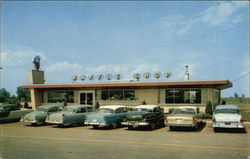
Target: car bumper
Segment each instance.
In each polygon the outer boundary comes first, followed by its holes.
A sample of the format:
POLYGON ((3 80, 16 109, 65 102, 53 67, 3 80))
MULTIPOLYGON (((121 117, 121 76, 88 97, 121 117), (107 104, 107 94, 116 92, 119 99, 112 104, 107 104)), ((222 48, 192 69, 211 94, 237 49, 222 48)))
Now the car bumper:
POLYGON ((213 122, 213 128, 244 128, 244 127, 243 123, 237 122, 213 122))
POLYGON ((196 123, 192 122, 182 122, 184 121, 180 122, 174 121, 176 122, 167 122, 166 124, 167 126, 180 127, 192 127, 196 126, 196 123))
POLYGON ((127 121, 125 122, 121 122, 122 125, 127 126, 132 126, 134 127, 147 126, 151 124, 147 122, 131 121, 127 121))
POLYGON ((106 123, 94 122, 86 122, 85 120, 85 124, 88 125, 93 125, 104 126, 108 126, 110 125, 106 123))

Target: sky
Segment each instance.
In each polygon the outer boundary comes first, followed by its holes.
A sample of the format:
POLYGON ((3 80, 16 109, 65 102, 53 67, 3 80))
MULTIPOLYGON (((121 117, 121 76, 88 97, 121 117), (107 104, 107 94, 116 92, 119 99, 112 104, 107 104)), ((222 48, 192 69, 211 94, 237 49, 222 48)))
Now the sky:
MULTIPOLYGON (((72 83, 72 76, 88 75, 93 74, 122 73, 122 81, 133 79, 133 73, 140 73, 171 72, 171 78, 163 78, 159 81, 184 81, 185 66, 189 65, 190 80, 194 81, 205 80, 228 80, 233 83, 233 87, 222 91, 222 97, 233 96, 234 92, 240 95, 249 96, 249 2, 239 1, 217 1, 203 2, 195 1, 183 2, 160 1, 156 2, 150 1, 112 1, 108 2, 86 1, 56 1, 52 2, 26 1, 1 1, 1 56, 1 88, 5 88, 14 95, 18 86, 29 84, 28 79, 28 71, 34 68, 32 58, 36 55, 41 55, 41 69, 45 71, 45 77, 46 83, 72 83)), ((158 81, 152 78, 144 81, 158 81)), ((104 80, 100 82, 109 82, 104 80)))

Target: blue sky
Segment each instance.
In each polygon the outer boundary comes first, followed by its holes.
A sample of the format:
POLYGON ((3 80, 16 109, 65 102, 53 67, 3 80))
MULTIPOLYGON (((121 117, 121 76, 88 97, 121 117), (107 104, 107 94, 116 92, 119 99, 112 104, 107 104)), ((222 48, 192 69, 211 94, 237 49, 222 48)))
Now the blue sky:
MULTIPOLYGON (((14 94, 17 86, 28 84, 28 70, 33 69, 32 58, 35 54, 42 55, 41 67, 45 74, 47 83, 72 83, 71 75, 107 73, 121 73, 124 81, 130 79, 135 72, 159 72, 171 71, 173 75, 168 81, 182 81, 185 69, 185 65, 189 65, 190 75, 190 80, 222 80, 227 79, 232 81, 249 72, 249 2, 215 2, 167 2, 142 2, 130 1, 108 2, 90 2, 80 1, 76 2, 62 1, 51 2, 47 1, 43 2, 34 1, 30 2, 1 2, 1 64, 4 68, 1 74, 2 86, 14 94)), ((222 96, 233 96, 233 92, 249 96, 249 74, 233 83, 233 88, 227 89, 222 92, 222 96)))

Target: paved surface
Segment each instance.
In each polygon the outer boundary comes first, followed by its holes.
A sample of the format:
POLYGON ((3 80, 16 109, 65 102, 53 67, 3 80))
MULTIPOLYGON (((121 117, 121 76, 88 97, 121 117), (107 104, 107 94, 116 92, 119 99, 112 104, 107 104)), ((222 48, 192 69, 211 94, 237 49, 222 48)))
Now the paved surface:
POLYGON ((49 125, 45 126, 28 126, 23 123, 17 122, 19 123, 8 123, 0 125, 0 158, 5 159, 76 159, 141 159, 177 159, 232 159, 247 159, 250 154, 250 129, 248 124, 245 132, 231 131, 214 133, 210 124, 205 124, 195 131, 187 129, 179 129, 175 131, 169 131, 168 127, 159 128, 153 131, 141 130, 128 130, 122 127, 121 128, 113 129, 103 128, 99 130, 95 130, 88 126, 72 127, 67 127, 61 128, 49 125))

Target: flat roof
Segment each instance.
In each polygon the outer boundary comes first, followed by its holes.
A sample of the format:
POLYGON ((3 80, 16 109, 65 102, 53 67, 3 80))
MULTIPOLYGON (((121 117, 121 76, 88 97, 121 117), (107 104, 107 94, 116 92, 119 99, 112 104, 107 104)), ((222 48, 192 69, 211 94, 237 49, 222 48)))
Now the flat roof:
POLYGON ((63 84, 39 84, 27 85, 19 86, 22 88, 33 89, 91 89, 120 88, 129 88, 133 89, 138 88, 145 88, 143 89, 152 88, 201 88, 211 88, 224 89, 232 87, 232 83, 230 81, 226 80, 217 80, 215 81, 188 81, 168 82, 127 82, 121 83, 123 82, 117 83, 112 82, 108 83, 83 83, 63 84))

